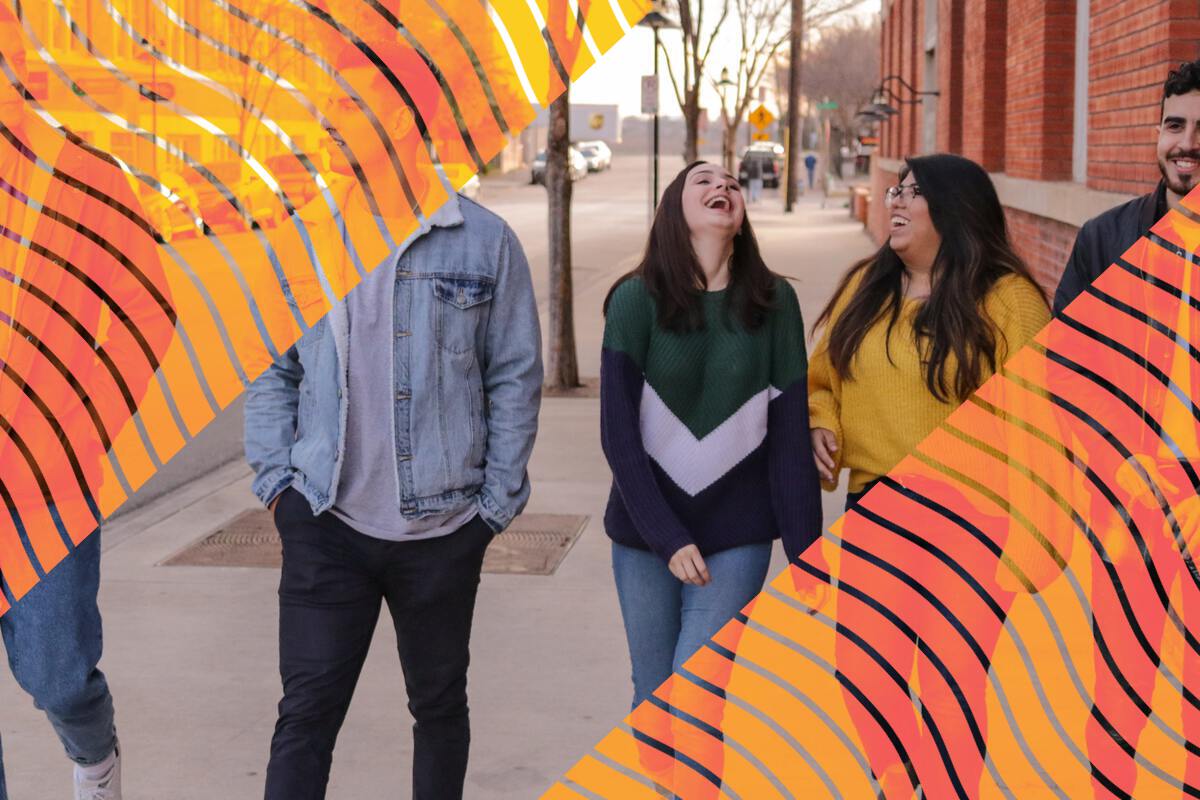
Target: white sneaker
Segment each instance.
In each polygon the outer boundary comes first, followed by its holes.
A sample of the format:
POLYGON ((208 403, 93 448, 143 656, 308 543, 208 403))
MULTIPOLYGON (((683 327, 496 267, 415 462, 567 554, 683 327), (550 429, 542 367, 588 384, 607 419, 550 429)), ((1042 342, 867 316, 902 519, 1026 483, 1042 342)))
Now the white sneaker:
POLYGON ((118 745, 114 752, 111 764, 106 772, 98 778, 89 778, 82 766, 76 765, 74 774, 75 800, 121 800, 122 796, 121 787, 121 759, 118 745))

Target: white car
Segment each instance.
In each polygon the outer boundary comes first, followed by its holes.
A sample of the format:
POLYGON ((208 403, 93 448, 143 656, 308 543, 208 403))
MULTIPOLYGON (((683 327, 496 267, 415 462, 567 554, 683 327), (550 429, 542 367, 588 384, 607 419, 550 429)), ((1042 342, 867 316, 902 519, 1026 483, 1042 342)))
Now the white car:
POLYGON ((579 142, 576 146, 588 161, 589 171, 598 172, 611 168, 612 152, 605 142, 599 140, 579 142))
POLYGON ((481 184, 477 172, 470 166, 465 164, 445 163, 442 168, 451 184, 455 187, 457 193, 479 203, 481 184))
MULTIPOLYGON (((573 145, 569 147, 568 164, 569 176, 572 181, 576 181, 586 177, 589 171, 588 159, 573 145)), ((546 153, 543 149, 535 158, 531 170, 531 184, 545 184, 546 153)))

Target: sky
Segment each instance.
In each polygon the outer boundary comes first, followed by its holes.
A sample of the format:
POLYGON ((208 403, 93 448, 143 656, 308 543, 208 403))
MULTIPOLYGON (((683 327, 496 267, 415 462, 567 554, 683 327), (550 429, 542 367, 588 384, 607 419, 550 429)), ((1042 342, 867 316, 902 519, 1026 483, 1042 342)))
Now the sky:
MULTIPOLYGON (((641 76, 653 73, 653 33, 649 28, 635 27, 615 45, 571 87, 571 99, 574 104, 619 104, 621 117, 639 115, 641 110, 641 76)), ((713 78, 719 77, 721 67, 727 67, 732 71, 736 68, 738 52, 735 42, 719 42, 714 47, 708 62, 708 70, 713 78)), ((678 116, 680 112, 665 64, 660 55, 660 113, 665 116, 678 116)), ((846 14, 866 19, 879 12, 879 0, 864 0, 846 14)), ((678 32, 663 29, 659 35, 672 53, 681 54, 678 32)), ((719 96, 709 87, 702 99, 703 105, 711 110, 710 116, 715 118, 720 104, 719 96)), ((728 32, 732 35, 737 29, 729 25, 728 32)))

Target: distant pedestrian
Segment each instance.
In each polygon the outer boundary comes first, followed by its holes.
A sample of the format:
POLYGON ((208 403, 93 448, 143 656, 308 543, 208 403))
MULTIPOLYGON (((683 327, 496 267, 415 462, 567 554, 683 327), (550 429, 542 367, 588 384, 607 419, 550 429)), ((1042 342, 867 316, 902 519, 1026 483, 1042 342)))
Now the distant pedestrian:
POLYGON ((763 164, 761 159, 747 154, 746 164, 748 181, 748 200, 750 204, 757 204, 761 198, 763 186, 763 164))
MULTIPOLYGON (((856 509, 863 496, 1040 330, 1050 319, 1047 301, 1009 240, 1003 208, 987 173, 972 161, 951 154, 910 158, 884 199, 891 219, 889 238, 877 252, 852 267, 816 323, 825 332, 813 355, 809 381, 813 448, 826 489, 834 489, 842 467, 850 470, 846 510, 856 509)), ((885 656, 907 682, 915 660, 924 705, 940 719, 947 742, 971 737, 967 725, 951 713, 964 700, 980 714, 986 707, 986 673, 965 662, 949 662, 958 688, 937 682, 931 661, 917 653, 917 641, 895 639, 885 656)), ((847 704, 884 797, 911 796, 910 771, 872 716, 847 695, 847 704)), ((865 675, 875 666, 847 632, 870 630, 876 619, 866 606, 847 604, 838 610, 837 667, 848 675, 865 675)), ((880 572, 868 559, 847 549, 840 559, 839 585, 862 589, 880 581, 880 572)), ((1004 626, 1003 615, 968 621, 983 653, 990 653, 1004 626)), ((955 758, 955 767, 968 795, 975 796, 985 760, 981 752, 977 761, 955 758)), ((919 566, 898 557, 893 566, 936 592, 937 575, 915 574, 919 566)), ((908 609, 904 620, 918 631, 923 628, 916 609, 908 609)), ((946 796, 938 786, 924 786, 926 797, 946 796)), ((998 610, 1012 601, 1012 592, 998 598, 998 610)))
POLYGON ((808 185, 810 189, 814 188, 815 182, 815 170, 817 162, 816 156, 810 153, 804 158, 804 163, 807 171, 808 185))
MULTIPOLYGON (((735 179, 719 166, 695 161, 666 187, 641 264, 613 287, 606 300, 601 373, 601 441, 614 478, 604 522, 612 543, 613 569, 632 660, 635 708, 760 591, 767 573, 773 540, 779 538, 792 561, 818 537, 821 527, 820 490, 809 443, 804 328, 796 295, 785 279, 771 273, 763 261, 735 179)), ((658 782, 680 794, 670 754, 676 749, 709 766, 722 758, 722 743, 683 723, 648 732, 657 716, 638 724, 642 765, 658 782)))

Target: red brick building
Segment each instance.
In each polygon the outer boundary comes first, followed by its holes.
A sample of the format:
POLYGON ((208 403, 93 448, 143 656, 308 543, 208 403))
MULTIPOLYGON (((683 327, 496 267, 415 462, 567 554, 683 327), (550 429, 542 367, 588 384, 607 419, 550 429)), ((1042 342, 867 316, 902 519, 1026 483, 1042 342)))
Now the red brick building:
MULTIPOLYGON (((1079 226, 1092 216, 1153 188, 1159 178, 1154 149, 1162 84, 1170 67, 1200 57, 1200 3, 1195 0, 882 0, 882 77, 897 75, 917 90, 939 92, 911 105, 889 100, 901 113, 879 124, 880 142, 872 169, 872 198, 869 228, 878 242, 886 236, 887 213, 881 198, 886 187, 895 183, 904 156, 953 151, 978 161, 990 172, 1006 208, 1013 237, 1041 283, 1050 291, 1056 284, 1079 226)), ((886 86, 905 100, 916 98, 894 79, 886 86)))

